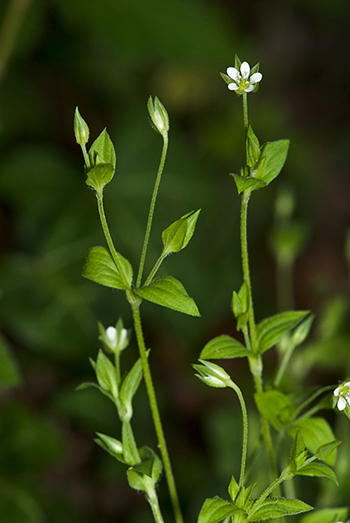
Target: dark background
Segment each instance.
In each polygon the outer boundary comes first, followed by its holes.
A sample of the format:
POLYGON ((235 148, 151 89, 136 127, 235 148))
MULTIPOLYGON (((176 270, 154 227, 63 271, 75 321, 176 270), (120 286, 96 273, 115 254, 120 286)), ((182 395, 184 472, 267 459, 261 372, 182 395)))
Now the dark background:
MULTIPOLYGON (((209 390, 196 379, 191 367, 206 342, 220 333, 236 335, 230 304, 232 290, 240 288, 239 198, 229 172, 238 172, 244 160, 241 99, 228 90, 218 74, 234 63, 235 53, 252 65, 259 61, 263 79, 258 92, 248 96, 250 121, 261 142, 290 137, 289 157, 281 175, 268 189, 252 194, 249 218, 250 255, 257 320, 277 312, 275 261, 267 240, 273 228, 276 196, 285 185, 295 194, 294 218, 300 224, 305 240, 295 266, 295 308, 313 310, 317 315, 312 339, 294 362, 306 384, 334 384, 350 375, 349 355, 348 274, 345 240, 350 223, 349 130, 350 103, 349 33, 350 7, 348 0, 252 0, 248 2, 221 0, 8 0, 1 2, 0 73, 0 314, 3 354, 11 353, 16 363, 0 389, 0 515, 5 523, 109 523, 119 521, 152 521, 145 499, 128 488, 123 467, 93 443, 95 430, 119 438, 119 422, 112 406, 94 390, 74 391, 79 382, 94 379, 88 358, 95 358, 99 347, 97 321, 110 326, 122 315, 126 326, 131 328, 131 314, 122 294, 100 287, 80 276, 89 247, 104 244, 93 193, 85 186, 81 153, 73 134, 73 115, 76 105, 90 126, 92 140, 107 126, 117 152, 117 174, 105 193, 106 212, 117 249, 137 267, 149 203, 161 149, 161 139, 149 126, 146 106, 149 95, 160 97, 170 116, 170 147, 156 211, 146 270, 151 268, 161 249, 160 234, 170 223, 191 210, 202 209, 195 234, 186 250, 166 260, 163 270, 180 279, 201 310, 200 320, 146 303, 142 306, 143 320, 169 446, 187 521, 195 520, 205 497, 224 496, 231 476, 238 473, 241 438, 239 409, 229 393, 209 390), (7 10, 13 8, 19 27, 12 47, 4 31, 7 10)), ((349 443, 345 442, 337 470, 342 488, 319 482, 317 487, 303 487, 303 500, 326 506, 347 505, 350 494, 348 483, 349 443)), ((143 385, 136 399, 134 426, 140 444, 156 445, 143 385)), ((227 366, 251 403, 252 386, 245 361, 236 360, 227 366)), ((349 422, 344 416, 330 417, 339 440, 347 435, 349 422)), ((172 519, 164 480, 159 490, 166 522, 172 519)), ((138 357, 134 340, 123 361, 126 369, 138 357)), ((272 352, 267 358, 267 374, 276 362, 272 352)), ((259 428, 252 414, 252 439, 259 428)))

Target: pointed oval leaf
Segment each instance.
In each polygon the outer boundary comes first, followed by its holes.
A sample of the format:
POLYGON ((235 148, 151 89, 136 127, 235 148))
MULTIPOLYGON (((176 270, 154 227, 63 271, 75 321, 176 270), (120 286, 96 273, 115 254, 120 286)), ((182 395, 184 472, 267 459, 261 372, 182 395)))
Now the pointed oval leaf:
POLYGON ((112 180, 114 172, 113 166, 109 163, 100 163, 89 170, 87 175, 86 184, 95 189, 97 193, 101 194, 105 186, 112 180))
MULTIPOLYGON (((108 252, 104 247, 98 246, 90 249, 83 271, 83 276, 101 285, 122 290, 129 288, 124 282, 117 267, 108 252)), ((130 287, 133 274, 132 268, 128 260, 118 253, 117 254, 120 262, 130 287)))
POLYGON ((327 465, 323 463, 312 462, 312 463, 307 464, 298 469, 296 475, 312 476, 321 477, 326 477, 332 480, 338 485, 337 477, 335 473, 332 468, 327 465))
POLYGON ((297 514, 308 511, 313 509, 313 507, 297 499, 289 498, 270 498, 265 500, 260 508, 254 512, 254 506, 253 508, 253 515, 248 517, 248 521, 251 522, 263 521, 269 519, 277 518, 297 514))
POLYGON ((260 355, 272 347, 281 340, 282 337, 291 329, 298 325, 302 319, 306 317, 309 313, 309 311, 288 311, 286 312, 280 313, 263 320, 257 325, 258 351, 260 355))
POLYGON ((111 164, 114 172, 116 165, 116 156, 114 147, 112 142, 108 134, 106 129, 104 129, 93 143, 89 151, 89 155, 92 167, 101 164, 111 164))
POLYGON ((168 308, 187 314, 194 316, 201 316, 193 299, 189 296, 181 283, 171 276, 163 276, 153 280, 149 285, 140 288, 135 291, 137 295, 149 301, 168 308))
POLYGON ((198 518, 198 523, 218 523, 227 517, 235 515, 244 514, 246 512, 235 505, 217 496, 212 498, 206 500, 203 505, 198 518))
MULTIPOLYGON (((299 430, 303 437, 306 446, 314 455, 320 447, 335 440, 333 432, 330 426, 324 418, 318 417, 314 417, 305 420, 297 421, 288 431, 293 438, 297 430, 299 430)), ((335 463, 337 452, 337 448, 335 447, 333 451, 328 455, 320 459, 332 467, 335 463)))
POLYGON ((270 390, 265 392, 255 394, 254 397, 258 408, 260 412, 271 424, 276 430, 279 430, 286 425, 290 424, 294 418, 295 414, 295 409, 287 396, 276 390, 270 390))
POLYGON ((162 232, 162 239, 164 247, 162 255, 164 257, 171 253, 178 252, 187 246, 194 232, 196 223, 200 212, 200 210, 196 211, 193 211, 183 216, 172 224, 162 232))
POLYGON ((259 179, 265 182, 265 185, 267 185, 276 178, 282 169, 286 159, 288 152, 289 144, 289 140, 277 140, 279 141, 270 142, 265 145, 262 150, 261 158, 260 162, 264 162, 264 169, 260 169, 258 168, 256 173, 252 173, 255 178, 259 179))
POLYGON ((141 381, 143 373, 141 359, 138 359, 123 381, 120 390, 119 398, 125 408, 122 421, 127 421, 131 419, 133 413, 132 406, 132 401, 135 394, 141 381))
POLYGON ((228 359, 238 357, 251 356, 251 352, 244 347, 241 343, 232 337, 228 335, 220 335, 207 343, 203 349, 200 355, 200 359, 228 359))
POLYGON ((96 375, 98 383, 102 389, 112 393, 113 397, 116 398, 118 397, 118 388, 117 381, 116 372, 115 368, 112 363, 106 355, 100 350, 98 356, 96 363, 96 375))
POLYGON ((230 173, 230 177, 231 175, 233 177, 236 184, 237 189, 238 193, 239 194, 245 190, 248 189, 252 190, 259 189, 265 186, 267 184, 263 181, 253 177, 249 178, 246 178, 239 175, 230 173))

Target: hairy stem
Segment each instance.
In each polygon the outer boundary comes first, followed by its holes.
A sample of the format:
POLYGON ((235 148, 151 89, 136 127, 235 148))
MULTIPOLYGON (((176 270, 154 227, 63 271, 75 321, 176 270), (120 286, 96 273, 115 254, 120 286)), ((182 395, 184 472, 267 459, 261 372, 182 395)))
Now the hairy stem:
POLYGON ((132 307, 135 329, 142 365, 144 377, 153 419, 163 463, 176 521, 178 523, 183 523, 183 521, 173 473, 169 455, 159 413, 154 387, 150 369, 146 353, 146 349, 143 334, 139 308, 139 305, 135 304, 132 307))
POLYGON ((248 420, 247 411, 244 399, 241 391, 239 387, 235 383, 231 381, 230 386, 236 393, 238 397, 241 406, 243 422, 243 438, 242 451, 241 468, 239 482, 239 486, 242 487, 244 486, 244 482, 246 462, 247 455, 248 439, 248 420))

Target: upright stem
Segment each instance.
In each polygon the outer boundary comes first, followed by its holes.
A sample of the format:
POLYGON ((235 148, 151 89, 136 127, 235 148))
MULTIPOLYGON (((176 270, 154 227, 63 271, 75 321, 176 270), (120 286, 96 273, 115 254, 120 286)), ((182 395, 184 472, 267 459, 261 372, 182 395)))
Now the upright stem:
POLYGON ((136 287, 140 287, 144 266, 145 260, 149 239, 152 223, 155 205, 162 174, 164 167, 167 152, 168 144, 168 136, 167 132, 162 133, 163 141, 163 148, 157 175, 153 191, 149 212, 143 246, 141 256, 138 274, 137 280, 136 287))
POLYGON ((243 104, 243 112, 244 128, 247 133, 249 123, 248 114, 248 107, 247 98, 247 94, 245 91, 242 96, 243 104))
POLYGON ((173 473, 162 426, 158 407, 150 369, 148 362, 142 328, 139 309, 139 305, 135 304, 132 308, 135 330, 142 364, 143 372, 151 409, 154 424, 157 436, 165 472, 176 521, 178 523, 183 523, 180 505, 178 497, 173 473))

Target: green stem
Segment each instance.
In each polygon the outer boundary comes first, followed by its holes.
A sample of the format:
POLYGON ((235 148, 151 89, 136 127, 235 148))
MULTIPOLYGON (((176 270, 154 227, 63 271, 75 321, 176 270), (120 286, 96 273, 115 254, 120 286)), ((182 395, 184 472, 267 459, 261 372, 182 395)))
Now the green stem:
POLYGON ((311 403, 320 395, 324 393, 334 389, 336 385, 331 385, 322 388, 318 390, 314 393, 298 407, 296 408, 295 413, 296 416, 303 410, 311 403))
POLYGON ((240 389, 235 383, 231 381, 229 386, 235 391, 238 397, 241 406, 243 422, 243 439, 242 450, 241 469, 240 473, 239 486, 243 487, 244 485, 245 470, 246 464, 247 453, 248 441, 248 419, 246 406, 244 400, 244 398, 240 389))
POLYGON ((152 270, 146 280, 144 284, 146 286, 150 284, 154 276, 158 270, 161 264, 165 258, 166 257, 161 255, 158 259, 152 270))
POLYGON ((112 257, 117 267, 126 289, 130 287, 120 260, 120 256, 116 250, 114 246, 112 238, 110 234, 105 214, 104 210, 103 201, 103 196, 102 192, 98 194, 96 191, 96 195, 98 204, 98 210, 101 223, 106 240, 112 257))
POLYGON ((243 104, 243 112, 244 128, 247 133, 248 130, 249 123, 248 114, 248 107, 247 98, 247 94, 245 91, 242 96, 243 104))
POLYGON ((153 486, 152 491, 153 492, 147 491, 148 497, 148 501, 151 507, 154 518, 156 523, 164 523, 164 522, 160 509, 157 495, 155 490, 153 486))
POLYGON ((257 355, 258 349, 255 320, 254 315, 254 311, 252 293, 250 274, 248 253, 247 230, 247 212, 251 191, 249 190, 245 190, 242 195, 241 214, 241 239, 242 261, 243 274, 244 280, 248 286, 249 298, 248 318, 250 335, 252 350, 257 355))
POLYGON ((178 523, 183 523, 183 520, 178 497, 173 473, 162 426, 158 407, 150 369, 146 353, 146 349, 143 334, 139 308, 139 304, 132 304, 132 309, 135 329, 142 365, 145 382, 152 414, 154 424, 162 457, 165 472, 176 521, 178 523))
POLYGON ((8 62, 13 51, 18 33, 19 33, 20 27, 26 11, 30 3, 30 0, 11 0, 9 3, 6 13, 5 13, 0 31, 0 81, 5 73, 8 62))
POLYGON ((141 256, 138 274, 137 280, 136 287, 140 287, 148 245, 152 223, 155 205, 157 197, 159 187, 167 153, 168 143, 168 136, 167 132, 162 133, 163 141, 163 148, 157 175, 153 191, 149 212, 143 246, 141 256))
POLYGON ((275 490, 279 490, 279 486, 286 478, 282 471, 282 474, 271 483, 270 486, 265 489, 265 490, 255 502, 253 506, 252 507, 251 511, 249 511, 249 518, 251 518, 254 514, 261 506, 266 498, 275 490))
POLYGON ((283 355, 282 360, 275 378, 274 383, 277 388, 280 384, 284 373, 295 348, 296 348, 292 342, 290 335, 288 341, 289 345, 287 349, 283 355))

